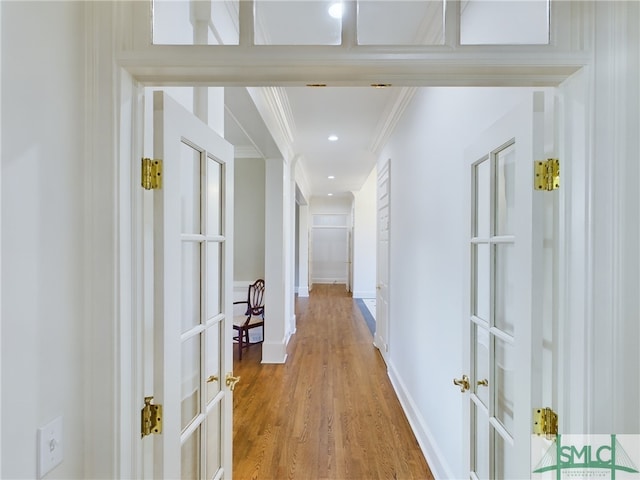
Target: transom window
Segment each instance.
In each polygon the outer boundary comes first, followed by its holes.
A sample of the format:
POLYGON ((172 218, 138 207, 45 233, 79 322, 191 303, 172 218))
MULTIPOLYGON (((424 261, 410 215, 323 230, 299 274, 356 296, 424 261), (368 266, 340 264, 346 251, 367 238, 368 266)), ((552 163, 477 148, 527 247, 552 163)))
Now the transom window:
POLYGON ((465 0, 446 4, 445 0, 252 0, 152 0, 153 43, 157 45, 242 45, 241 37, 250 39, 249 45, 312 45, 335 46, 344 44, 385 46, 444 45, 450 28, 456 30, 455 42, 460 45, 545 45, 550 43, 550 0, 465 0), (254 26, 248 36, 241 35, 241 25, 254 26), (454 22, 449 21, 448 16, 454 16, 454 22))

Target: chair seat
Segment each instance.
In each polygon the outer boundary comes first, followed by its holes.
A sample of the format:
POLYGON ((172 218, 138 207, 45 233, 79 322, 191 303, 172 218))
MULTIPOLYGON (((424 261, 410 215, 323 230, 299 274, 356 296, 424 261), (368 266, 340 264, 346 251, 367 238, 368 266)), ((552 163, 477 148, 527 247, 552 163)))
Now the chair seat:
MULTIPOLYGON (((234 316, 233 321, 233 325, 239 327, 244 326, 245 323, 247 318, 247 317, 243 315, 241 316, 234 316)), ((248 326, 249 326, 257 324, 262 323, 264 322, 263 318, 259 317, 254 317, 252 316, 249 322, 248 326)))

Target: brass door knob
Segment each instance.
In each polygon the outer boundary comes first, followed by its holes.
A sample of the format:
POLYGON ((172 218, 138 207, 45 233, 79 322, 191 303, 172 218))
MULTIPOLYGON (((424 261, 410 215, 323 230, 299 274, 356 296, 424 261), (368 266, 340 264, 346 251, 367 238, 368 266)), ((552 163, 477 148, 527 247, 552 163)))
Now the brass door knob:
POLYGON ((225 382, 227 387, 229 387, 231 391, 234 391, 236 384, 240 381, 240 377, 235 377, 230 374, 232 373, 227 373, 225 382))
POLYGON ((207 382, 207 383, 211 383, 217 381, 218 381, 218 377, 216 375, 212 375, 208 377, 207 382))
POLYGON ((485 379, 477 381, 477 385, 479 386, 483 386, 488 387, 489 383, 487 379, 485 379))
POLYGON ((461 379, 457 379, 455 378, 454 377, 453 382, 455 385, 460 387, 460 392, 464 392, 470 389, 469 377, 467 375, 463 375, 461 379))

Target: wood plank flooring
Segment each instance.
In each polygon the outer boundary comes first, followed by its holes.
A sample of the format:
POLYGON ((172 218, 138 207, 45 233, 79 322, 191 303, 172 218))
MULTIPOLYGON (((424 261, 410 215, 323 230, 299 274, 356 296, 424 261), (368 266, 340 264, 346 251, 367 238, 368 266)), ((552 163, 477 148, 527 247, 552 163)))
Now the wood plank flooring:
POLYGON ((342 285, 316 285, 308 299, 299 299, 296 304, 297 330, 288 347, 289 356, 286 365, 260 365, 261 345, 255 345, 246 350, 241 361, 235 360, 235 374, 242 376, 234 395, 234 434, 233 477, 238 480, 253 479, 433 479, 386 374, 386 367, 379 353, 372 344, 372 337, 356 304, 342 285))

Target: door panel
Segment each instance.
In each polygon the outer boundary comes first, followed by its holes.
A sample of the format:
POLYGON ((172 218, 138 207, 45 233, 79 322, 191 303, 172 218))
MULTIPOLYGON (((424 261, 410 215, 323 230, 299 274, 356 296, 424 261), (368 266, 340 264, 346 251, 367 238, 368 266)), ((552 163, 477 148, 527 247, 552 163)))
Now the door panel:
POLYGON ((380 351, 386 361, 389 342, 389 274, 390 222, 390 159, 379 169, 377 181, 377 261, 376 266, 377 270, 376 311, 376 330, 374 336, 374 344, 380 351))
POLYGON ((348 253, 348 236, 349 232, 347 227, 314 227, 312 228, 313 246, 313 255, 312 259, 314 276, 312 278, 312 283, 331 283, 348 284, 349 268, 348 253))
POLYGON ((544 95, 537 91, 524 103, 497 122, 466 150, 470 188, 469 275, 469 291, 468 316, 465 320, 463 346, 470 377, 468 397, 464 417, 469 440, 469 468, 471 478, 529 478, 530 442, 532 405, 538 402, 533 383, 540 375, 540 362, 531 359, 541 354, 539 347, 541 313, 534 300, 542 287, 542 270, 535 262, 542 246, 540 228, 533 228, 541 204, 533 187, 533 162, 544 154, 544 95))
POLYGON ((226 373, 232 371, 231 319, 232 315, 232 249, 230 244, 232 209, 233 147, 162 92, 154 92, 154 156, 163 160, 163 187, 154 192, 154 402, 164 405, 163 433, 154 439, 153 478, 210 479, 231 476, 231 428, 232 400, 230 390, 221 383, 226 373))

